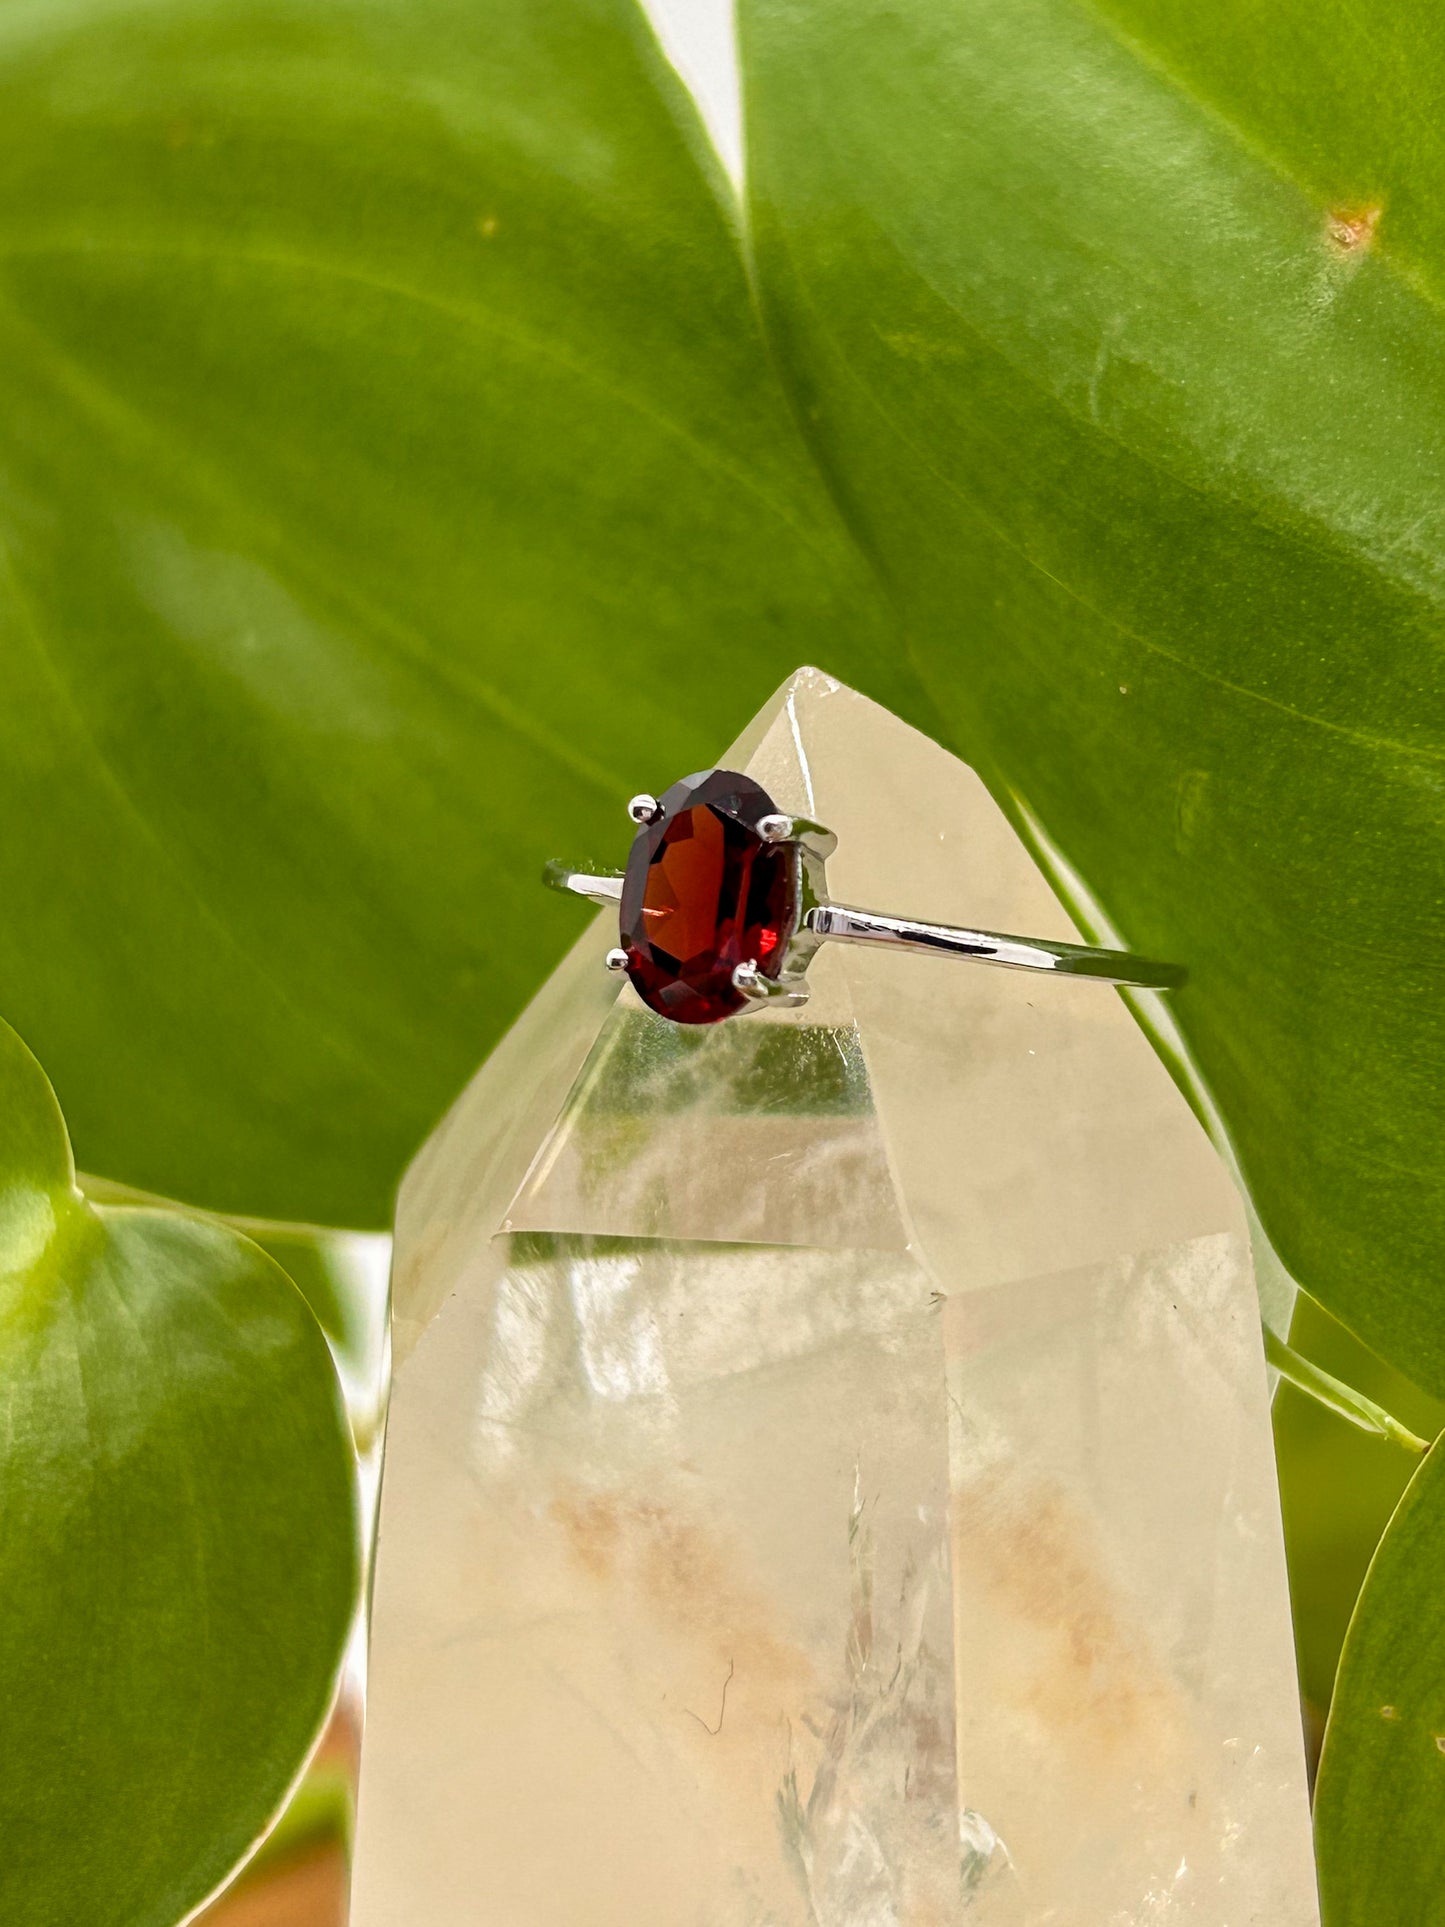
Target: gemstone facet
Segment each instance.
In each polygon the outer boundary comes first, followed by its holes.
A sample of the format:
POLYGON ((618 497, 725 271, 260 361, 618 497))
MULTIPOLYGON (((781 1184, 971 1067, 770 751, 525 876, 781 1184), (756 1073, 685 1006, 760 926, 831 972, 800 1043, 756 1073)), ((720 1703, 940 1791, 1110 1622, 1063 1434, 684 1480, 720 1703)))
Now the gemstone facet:
POLYGON ((756 963, 763 977, 777 978, 797 919, 799 855, 795 843, 766 842, 755 826, 776 811, 772 800, 756 782, 735 772, 715 770, 684 778, 663 793, 657 818, 641 828, 629 855, 621 900, 620 929, 630 979, 646 1005, 667 1018, 690 1025, 714 1023, 745 1008, 749 999, 733 985, 733 972, 739 964, 756 963))

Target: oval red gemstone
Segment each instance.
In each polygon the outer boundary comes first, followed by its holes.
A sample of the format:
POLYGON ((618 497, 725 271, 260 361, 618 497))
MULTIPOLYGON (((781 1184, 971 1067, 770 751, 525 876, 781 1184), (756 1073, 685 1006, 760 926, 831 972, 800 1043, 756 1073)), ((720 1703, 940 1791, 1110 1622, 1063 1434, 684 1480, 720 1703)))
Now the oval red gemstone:
POLYGON ((683 779, 660 797, 660 817, 639 832, 630 852, 621 899, 621 942, 628 955, 628 975, 646 1004, 669 1019, 690 1024, 714 1023, 742 1009, 748 1000, 732 985, 736 965, 756 961, 763 976, 778 976, 795 921, 797 898, 795 845, 765 842, 755 827, 760 818, 775 813, 775 804, 752 779, 728 771, 711 771, 683 779))

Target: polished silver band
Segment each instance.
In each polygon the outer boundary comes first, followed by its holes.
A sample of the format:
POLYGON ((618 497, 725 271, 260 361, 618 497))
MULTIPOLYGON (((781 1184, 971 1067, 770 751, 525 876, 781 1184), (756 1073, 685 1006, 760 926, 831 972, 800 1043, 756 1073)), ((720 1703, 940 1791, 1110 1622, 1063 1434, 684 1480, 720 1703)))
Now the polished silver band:
MULTIPOLYGON (((918 953, 955 956, 1008 969, 1051 972, 1121 986, 1162 989, 1179 987, 1187 973, 1179 966, 1154 962, 1129 953, 929 923, 861 910, 832 902, 815 902, 805 911, 801 926, 817 939, 876 945, 918 953)), ((546 878, 552 886, 606 907, 620 903, 623 881, 621 874, 583 873, 552 864, 546 878)))

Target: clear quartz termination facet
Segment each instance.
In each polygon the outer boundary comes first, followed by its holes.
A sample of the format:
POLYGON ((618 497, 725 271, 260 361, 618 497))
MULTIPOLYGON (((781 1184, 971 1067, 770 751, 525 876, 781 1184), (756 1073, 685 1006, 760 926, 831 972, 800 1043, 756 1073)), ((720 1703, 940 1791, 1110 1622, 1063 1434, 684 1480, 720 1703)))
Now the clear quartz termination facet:
MULTIPOLYGON (((688 1032, 648 1012, 600 966, 616 931, 600 916, 469 1087, 413 1168, 401 1196, 395 1274, 397 1358, 380 1541, 354 1912, 358 1927, 945 1927, 1317 1926, 1303 1755, 1257 1306, 1239 1200, 1195 1119, 1114 991, 924 958, 825 948, 807 1008, 688 1032)), ((830 874, 840 897, 890 911, 1069 940, 1077 933, 973 772, 853 691, 806 670, 793 677, 724 759, 841 838, 830 874)))

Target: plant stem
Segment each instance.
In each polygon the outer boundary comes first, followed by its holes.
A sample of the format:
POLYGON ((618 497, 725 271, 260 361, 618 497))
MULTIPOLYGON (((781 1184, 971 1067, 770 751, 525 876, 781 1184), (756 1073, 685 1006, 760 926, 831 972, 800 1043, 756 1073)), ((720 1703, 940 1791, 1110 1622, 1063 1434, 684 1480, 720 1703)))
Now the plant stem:
POLYGON ((1327 1373, 1297 1352, 1271 1330, 1265 1328, 1265 1357, 1288 1382, 1348 1422, 1363 1430, 1391 1440, 1413 1454, 1422 1456, 1429 1451, 1429 1442, 1412 1433, 1382 1407, 1342 1381, 1327 1373))

